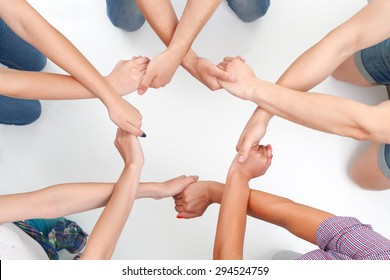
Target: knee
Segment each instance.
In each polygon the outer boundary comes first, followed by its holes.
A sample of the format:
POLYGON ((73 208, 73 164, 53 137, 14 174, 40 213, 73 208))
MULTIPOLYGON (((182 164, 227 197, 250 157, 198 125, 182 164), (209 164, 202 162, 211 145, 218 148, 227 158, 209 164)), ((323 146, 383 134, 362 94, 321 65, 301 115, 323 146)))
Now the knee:
POLYGON ((38 56, 37 54, 33 63, 31 63, 31 65, 30 69, 25 69, 28 71, 38 71, 36 72, 43 70, 47 63, 47 58, 43 55, 39 53, 38 56))
POLYGON ((390 188, 390 184, 388 180, 384 178, 384 174, 371 174, 363 167, 358 163, 353 163, 349 171, 349 176, 354 183, 362 189, 367 190, 373 191, 377 191, 386 190, 390 188))
POLYGON ((132 13, 116 13, 116 12, 109 9, 107 9, 107 15, 110 21, 115 27, 119 28, 128 32, 134 32, 140 29, 143 25, 145 21, 145 20, 141 13, 134 12, 132 13))
POLYGON ((36 100, 28 100, 26 105, 25 106, 26 110, 25 108, 23 116, 20 120, 19 126, 20 125, 27 125, 32 123, 39 119, 40 115, 41 115, 42 109, 40 102, 36 100))
POLYGON ((243 5, 242 3, 236 4, 233 3, 233 1, 229 1, 229 5, 239 18, 244 22, 248 23, 253 22, 264 16, 267 12, 270 5, 270 0, 257 0, 255 1, 250 1, 254 3, 251 5, 243 5))
POLYGON ((16 114, 13 125, 27 125, 32 123, 39 119, 40 115, 41 115, 42 109, 40 102, 37 100, 25 100, 21 106, 18 111, 18 114, 16 114))

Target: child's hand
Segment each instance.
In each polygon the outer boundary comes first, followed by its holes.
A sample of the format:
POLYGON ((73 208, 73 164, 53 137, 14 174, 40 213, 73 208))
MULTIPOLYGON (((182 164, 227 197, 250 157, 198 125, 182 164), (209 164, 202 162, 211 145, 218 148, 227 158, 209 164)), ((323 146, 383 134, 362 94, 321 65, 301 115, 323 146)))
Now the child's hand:
POLYGON ((273 157, 272 153, 272 149, 271 145, 264 146, 264 145, 253 146, 246 161, 242 163, 238 161, 239 154, 235 157, 233 161, 229 170, 229 173, 234 172, 240 173, 242 175, 248 180, 264 175, 267 170, 271 164, 272 158, 273 157))
POLYGON ((143 153, 142 148, 137 137, 125 131, 118 127, 116 137, 114 144, 122 157, 124 161, 126 166, 133 165, 137 166, 142 167, 144 163, 144 157, 143 153))

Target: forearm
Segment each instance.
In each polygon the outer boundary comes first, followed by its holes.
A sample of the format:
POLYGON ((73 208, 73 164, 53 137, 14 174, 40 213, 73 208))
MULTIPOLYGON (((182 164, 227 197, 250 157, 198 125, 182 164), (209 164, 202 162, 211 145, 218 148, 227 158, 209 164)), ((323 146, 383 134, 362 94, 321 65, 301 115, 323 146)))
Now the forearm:
POLYGON ((310 242, 316 245, 316 236, 319 225, 326 219, 335 216, 331 214, 308 206, 296 203, 286 198, 281 197, 260 191, 255 190, 251 190, 248 203, 248 215, 282 227, 298 237, 310 242))
POLYGON ((390 139, 390 135, 382 125, 377 120, 381 117, 387 118, 388 101, 376 106, 370 106, 351 100, 323 94, 312 94, 294 90, 264 82, 259 82, 258 87, 253 88, 252 95, 249 99, 253 101, 270 113, 307 127, 317 130, 361 140, 371 140, 381 142, 388 142, 390 139))
POLYGON ((137 0, 137 3, 143 15, 164 44, 174 50, 174 58, 180 62, 187 71, 192 72, 193 64, 195 59, 198 58, 197 54, 191 49, 191 45, 202 28, 222 0, 204 1, 196 1, 193 3, 188 3, 181 19, 179 28, 179 22, 170 0, 160 0, 157 5, 155 0, 137 0), (196 16, 196 23, 193 18, 194 12, 196 16), (172 41, 175 36, 175 40, 173 43, 172 41), (202 4, 206 1, 206 5, 202 4), (156 10, 156 6, 158 6, 158 10, 156 10), (197 9, 201 6, 200 10, 197 9))
MULTIPOLYGON (((62 184, 49 187, 36 191, 17 194, 4 195, 0 196, 0 223, 17 221, 21 220, 42 218, 49 219, 87 211, 105 206, 109 200, 113 191, 114 183, 70 183, 68 184, 62 184)), ((137 189, 136 199, 145 198, 159 198, 159 188, 158 183, 141 183, 137 189)))
MULTIPOLYGON (((316 245, 316 234, 319 226, 324 220, 333 216, 332 214, 311 207, 296 203, 289 199, 264 192, 256 190, 250 189, 250 192, 245 213, 246 214, 269 223, 282 227, 299 237, 316 245)), ((213 203, 221 203, 224 196, 224 185, 218 186, 210 190, 213 203)), ((228 230, 232 230, 232 224, 228 230)), ((222 212, 222 204, 221 206, 221 214, 222 212)))
POLYGON ((130 213, 136 194, 139 182, 139 179, 141 168, 134 166, 125 167, 125 168, 115 186, 111 197, 98 220, 91 234, 84 253, 81 258, 84 259, 110 259, 114 251, 117 242, 130 213))
POLYGON ((1 14, 2 19, 22 38, 38 49, 52 61, 70 74, 87 88, 91 92, 96 96, 101 99, 103 103, 107 106, 120 97, 111 86, 96 70, 78 50, 59 32, 37 13, 26 1, 20 0, 2 0, 0 4, 2 9, 1 14))
POLYGON ((246 222, 247 208, 249 193, 248 181, 238 174, 233 173, 229 173, 225 189, 224 188, 221 204, 217 227, 214 249, 214 259, 243 259, 243 248, 246 222))
POLYGON ((177 51, 175 52, 183 57, 187 54, 190 49, 192 44, 199 33, 203 27, 212 15, 222 0, 188 0, 182 16, 173 36, 168 48, 177 51))
POLYGON ((0 91, 2 95, 16 98, 48 100, 63 100, 78 99, 97 98, 92 93, 71 76, 40 72, 34 72, 20 71, 5 69, 0 69, 0 91))
POLYGON ((280 85, 301 91, 308 91, 328 77, 344 60, 352 55, 357 51, 368 47, 378 43, 390 37, 390 27, 387 23, 390 10, 390 2, 386 0, 372 0, 365 7, 344 23, 332 31, 319 42, 298 58, 284 73, 276 83, 280 85))

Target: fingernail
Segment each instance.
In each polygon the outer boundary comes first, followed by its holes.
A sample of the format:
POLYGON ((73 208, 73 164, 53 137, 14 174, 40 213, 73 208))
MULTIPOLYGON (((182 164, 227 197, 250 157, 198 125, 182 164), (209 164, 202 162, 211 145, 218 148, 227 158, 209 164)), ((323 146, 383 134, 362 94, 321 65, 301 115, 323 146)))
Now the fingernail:
POLYGON ((179 219, 183 219, 184 217, 182 215, 178 214, 177 217, 179 219))
POLYGON ((147 136, 144 132, 141 136, 141 137, 145 138, 147 136))
POLYGON ((244 161, 244 157, 242 156, 240 156, 238 160, 240 161, 238 162, 243 162, 244 161))

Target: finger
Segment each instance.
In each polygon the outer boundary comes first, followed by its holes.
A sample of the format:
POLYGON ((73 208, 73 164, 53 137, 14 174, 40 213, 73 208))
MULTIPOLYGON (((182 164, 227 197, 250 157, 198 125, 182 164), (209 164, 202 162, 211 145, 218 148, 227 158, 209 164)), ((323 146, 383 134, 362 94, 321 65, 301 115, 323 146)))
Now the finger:
POLYGON ((136 64, 140 65, 147 64, 149 64, 147 63, 151 60, 147 57, 140 57, 135 59, 136 64))
POLYGON ((244 141, 242 146, 240 150, 239 151, 239 156, 238 160, 241 164, 242 163, 246 161, 253 146, 249 141, 244 141))
MULTIPOLYGON (((222 69, 218 67, 216 68, 214 68, 212 73, 211 74, 217 78, 219 80, 225 81, 228 82, 234 82, 235 80, 233 76, 229 73, 224 70, 226 69, 222 69)), ((224 68, 226 67, 221 66, 224 68)))
POLYGON ((223 71, 225 71, 225 69, 222 65, 218 64, 217 67, 218 68, 222 70, 223 71))
POLYGON ((176 217, 179 219, 189 219, 194 218, 200 216, 197 214, 184 212, 180 212, 176 217))
POLYGON ((272 158, 273 155, 272 154, 273 150, 271 145, 268 144, 266 147, 268 155, 268 157, 272 158))
POLYGON ((240 55, 236 57, 238 58, 238 59, 245 63, 245 58, 244 58, 240 55))
POLYGON ((234 60, 234 57, 225 57, 223 61, 226 62, 230 62, 234 60))
POLYGON ((146 137, 146 134, 139 128, 138 128, 129 122, 126 122, 123 127, 120 127, 124 130, 132 134, 133 135, 140 137, 146 137))
POLYGON ((150 86, 150 85, 155 77, 154 75, 148 75, 148 73, 147 71, 141 80, 140 83, 138 87, 138 94, 143 95, 147 90, 150 86))

